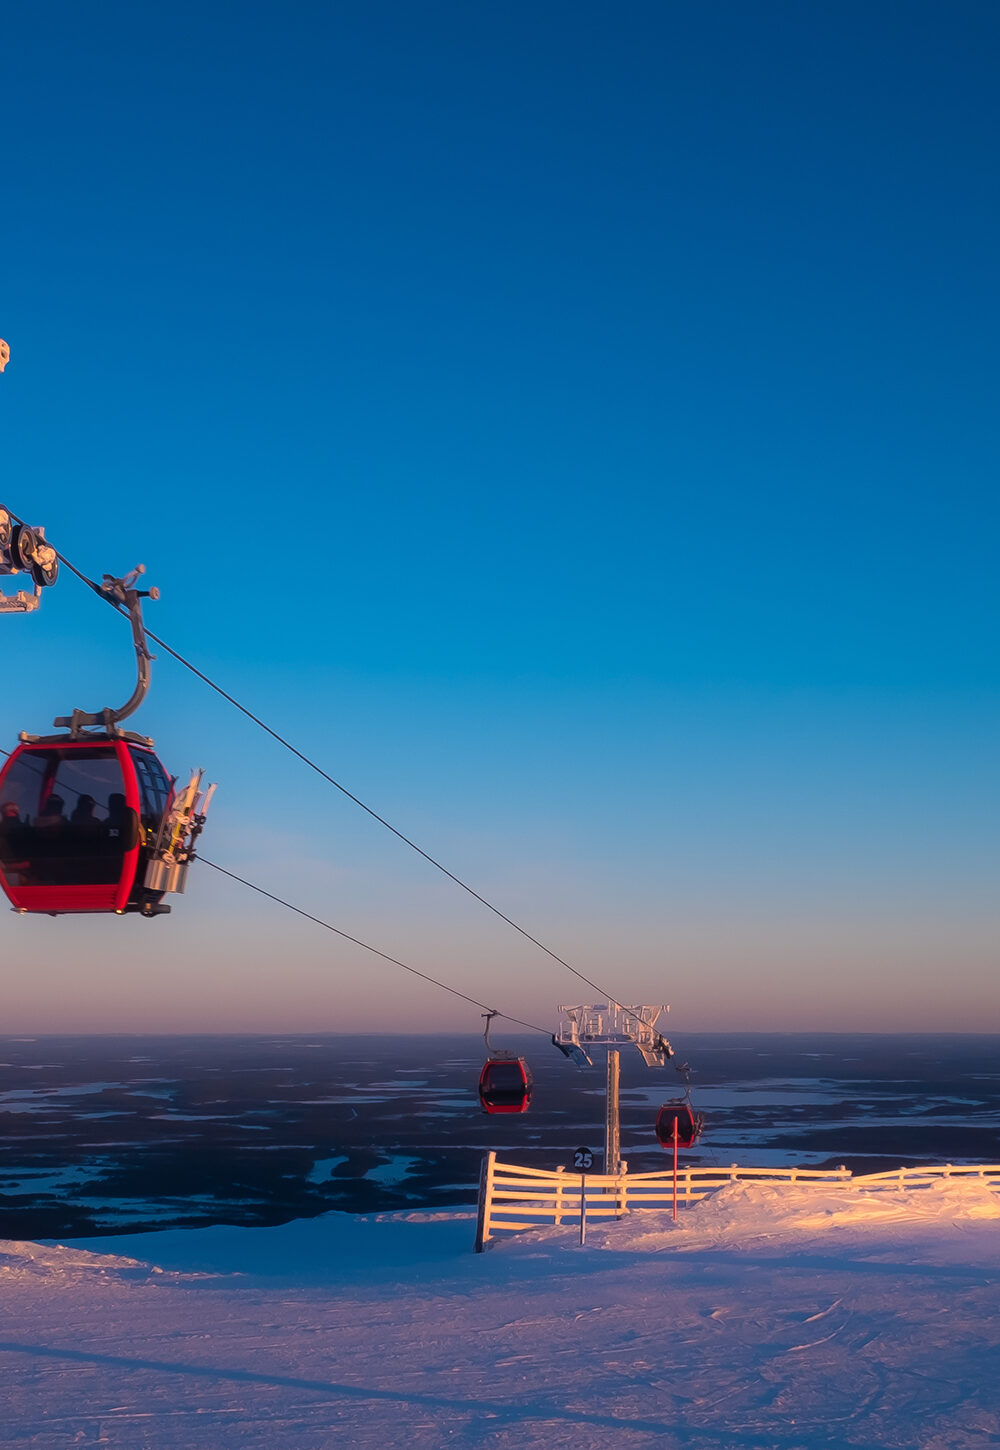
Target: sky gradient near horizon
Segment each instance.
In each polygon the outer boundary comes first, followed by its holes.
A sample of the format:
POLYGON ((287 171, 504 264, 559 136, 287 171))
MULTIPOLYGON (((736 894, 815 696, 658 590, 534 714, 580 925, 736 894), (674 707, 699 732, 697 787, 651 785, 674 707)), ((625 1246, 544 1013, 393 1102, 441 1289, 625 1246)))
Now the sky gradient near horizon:
MULTIPOLYGON (((161 12, 112 0, 95 11, 61 1, 0 20, 6 107, 1 331, 13 353, 0 385, 4 501, 93 576, 144 562, 163 599, 147 608, 150 626, 561 955, 624 1000, 670 1001, 673 1030, 1000 1030, 997 791, 1000 784, 997 542, 1000 11, 991 3, 609 4, 179 4, 161 12)), ((477 1013, 200 868, 169 919, 0 918, 6 1031, 473 1030, 477 1013)), ((205 855, 510 1014, 548 1024, 557 1004, 593 996, 164 657, 136 727, 153 735, 172 772, 203 763, 220 785, 205 855)), ((132 688, 128 631, 66 575, 32 618, 0 618, 3 744, 69 710, 115 702, 132 688)))

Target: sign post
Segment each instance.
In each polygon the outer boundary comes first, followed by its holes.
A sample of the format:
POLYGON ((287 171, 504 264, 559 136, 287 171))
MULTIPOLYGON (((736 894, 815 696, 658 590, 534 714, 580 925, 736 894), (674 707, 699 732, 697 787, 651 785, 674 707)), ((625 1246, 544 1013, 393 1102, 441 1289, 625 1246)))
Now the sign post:
POLYGON ((673 1127, 673 1221, 677 1222, 677 1183, 678 1161, 678 1121, 675 1115, 673 1127))
POLYGON ((586 1235, 586 1172, 593 1167, 593 1153, 587 1146, 581 1146, 574 1151, 574 1166, 580 1173, 580 1245, 584 1246, 586 1235))

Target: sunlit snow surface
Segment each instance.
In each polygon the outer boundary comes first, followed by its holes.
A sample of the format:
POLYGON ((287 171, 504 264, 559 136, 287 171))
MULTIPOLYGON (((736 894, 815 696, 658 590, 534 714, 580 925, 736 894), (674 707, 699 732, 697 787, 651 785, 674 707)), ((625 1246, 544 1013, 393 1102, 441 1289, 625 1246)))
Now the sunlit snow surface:
POLYGON ((1 1242, 3 1447, 109 1447, 114 1450, 323 1450, 335 1447, 488 1450, 708 1450, 915 1447, 920 1450, 984 1450, 1000 1437, 1000 1197, 981 1182, 950 1180, 925 1190, 866 1192, 856 1187, 735 1183, 671 1221, 668 1215, 643 1213, 592 1228, 582 1249, 575 1228, 546 1229, 509 1237, 483 1256, 470 1253, 475 1223, 467 1212, 325 1217, 269 1229, 214 1228, 149 1234, 61 1247, 1 1242), (116 1255, 85 1252, 115 1244, 116 1255))

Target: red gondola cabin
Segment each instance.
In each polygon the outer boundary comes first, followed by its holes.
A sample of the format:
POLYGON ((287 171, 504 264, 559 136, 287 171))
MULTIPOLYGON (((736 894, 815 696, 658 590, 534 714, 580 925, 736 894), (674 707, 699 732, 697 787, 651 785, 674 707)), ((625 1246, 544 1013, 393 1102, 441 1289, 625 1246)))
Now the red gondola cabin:
POLYGON ((657 1138, 662 1147, 670 1149, 674 1146, 676 1125, 676 1143, 679 1148, 689 1148, 696 1143, 704 1127, 704 1114, 694 1112, 686 1101, 667 1102, 659 1109, 655 1129, 657 1138))
POLYGON ((150 891, 143 883, 160 824, 173 799, 173 782, 152 750, 129 740, 90 736, 76 740, 65 738, 21 744, 0 770, 0 885, 16 910, 49 914, 140 911, 149 916, 168 909, 159 905, 163 891, 150 891))
POLYGON ((490 1058, 483 1067, 479 1083, 479 1096, 484 1111, 490 1114, 513 1114, 526 1112, 530 1104, 533 1084, 531 1072, 523 1058, 506 1057, 502 1058, 490 1058))

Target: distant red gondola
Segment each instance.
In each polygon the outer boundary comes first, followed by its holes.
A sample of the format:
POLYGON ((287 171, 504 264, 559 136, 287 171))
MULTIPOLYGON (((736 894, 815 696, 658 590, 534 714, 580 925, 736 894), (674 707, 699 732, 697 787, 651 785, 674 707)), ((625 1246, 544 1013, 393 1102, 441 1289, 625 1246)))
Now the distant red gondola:
POLYGON ((660 1108, 657 1116, 655 1130, 658 1141, 665 1149, 674 1147, 676 1126, 676 1143, 679 1148, 690 1148, 697 1142, 704 1128, 704 1114, 693 1112, 689 1104, 683 1100, 667 1102, 660 1108))
POLYGON ((479 1082, 479 1096, 484 1111, 490 1114, 514 1114, 526 1112, 531 1102, 533 1083, 532 1075, 524 1059, 519 1057, 492 1057, 484 1065, 479 1082))

